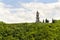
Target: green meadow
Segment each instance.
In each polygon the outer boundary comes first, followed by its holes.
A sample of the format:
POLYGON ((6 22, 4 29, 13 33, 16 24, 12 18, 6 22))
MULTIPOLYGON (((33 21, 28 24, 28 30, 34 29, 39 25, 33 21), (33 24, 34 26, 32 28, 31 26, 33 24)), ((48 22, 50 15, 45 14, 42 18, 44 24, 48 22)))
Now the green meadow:
POLYGON ((0 22, 0 40, 60 40, 60 20, 56 20, 58 21, 55 21, 55 23, 19 23, 9 24, 2 22, 0 22))

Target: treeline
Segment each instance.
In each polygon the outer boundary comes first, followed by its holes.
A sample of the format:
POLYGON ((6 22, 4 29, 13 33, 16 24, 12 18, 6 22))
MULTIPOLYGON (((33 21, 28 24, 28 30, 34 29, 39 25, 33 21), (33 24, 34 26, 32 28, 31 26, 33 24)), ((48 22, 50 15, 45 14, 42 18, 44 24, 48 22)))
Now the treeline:
MULTIPOLYGON (((49 20, 47 19, 44 20, 44 18, 42 23, 49 23, 49 20)), ((51 21, 50 19, 51 23, 55 23, 57 20, 52 19, 51 21)), ((60 20, 59 19, 59 21, 60 21, 60 20)))
POLYGON ((56 21, 56 23, 26 23, 14 24, 10 24, 0 23, 0 40, 60 40, 60 26, 59 21, 56 21))

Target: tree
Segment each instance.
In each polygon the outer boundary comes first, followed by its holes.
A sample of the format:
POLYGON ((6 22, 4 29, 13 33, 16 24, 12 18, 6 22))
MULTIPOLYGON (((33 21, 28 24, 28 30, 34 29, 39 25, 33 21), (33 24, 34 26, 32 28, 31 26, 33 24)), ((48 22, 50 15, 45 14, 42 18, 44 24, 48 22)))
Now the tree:
POLYGON ((44 24, 44 20, 43 18, 43 22, 44 24))
POLYGON ((46 19, 45 22, 48 23, 49 23, 49 20, 46 19))
POLYGON ((52 23, 55 23, 55 21, 56 20, 52 19, 52 23))

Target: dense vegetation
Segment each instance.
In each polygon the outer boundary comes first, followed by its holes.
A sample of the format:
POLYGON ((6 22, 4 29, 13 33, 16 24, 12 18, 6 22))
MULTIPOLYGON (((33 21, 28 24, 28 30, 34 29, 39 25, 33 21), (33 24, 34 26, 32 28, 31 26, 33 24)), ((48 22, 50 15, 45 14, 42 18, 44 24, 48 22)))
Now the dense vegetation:
POLYGON ((0 23, 0 40, 60 40, 60 21, 56 21, 55 23, 24 23, 12 24, 8 24, 1 22, 0 23))

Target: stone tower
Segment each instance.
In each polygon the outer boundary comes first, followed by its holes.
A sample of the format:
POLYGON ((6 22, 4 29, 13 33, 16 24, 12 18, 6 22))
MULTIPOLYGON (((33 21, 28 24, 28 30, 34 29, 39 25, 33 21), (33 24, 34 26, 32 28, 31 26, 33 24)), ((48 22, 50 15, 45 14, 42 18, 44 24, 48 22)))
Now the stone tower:
POLYGON ((39 12, 37 10, 36 17, 36 22, 40 22, 39 19, 39 12))

